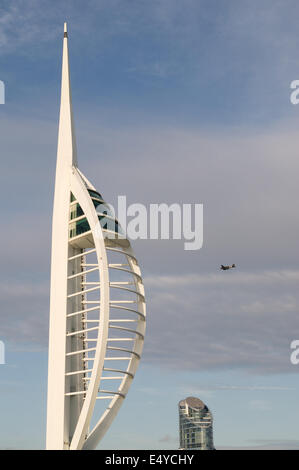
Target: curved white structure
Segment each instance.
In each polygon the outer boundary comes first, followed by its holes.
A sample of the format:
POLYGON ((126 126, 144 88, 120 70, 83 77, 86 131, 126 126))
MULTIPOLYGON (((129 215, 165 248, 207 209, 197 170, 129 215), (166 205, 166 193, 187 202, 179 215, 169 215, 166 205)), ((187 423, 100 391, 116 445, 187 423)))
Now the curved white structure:
POLYGON ((52 234, 51 284, 47 422, 47 449, 94 449, 109 427, 125 398, 137 368, 142 350, 145 331, 145 305, 144 290, 139 266, 128 241, 103 198, 77 167, 76 147, 73 123, 68 57, 67 31, 65 25, 63 53, 61 100, 52 234))

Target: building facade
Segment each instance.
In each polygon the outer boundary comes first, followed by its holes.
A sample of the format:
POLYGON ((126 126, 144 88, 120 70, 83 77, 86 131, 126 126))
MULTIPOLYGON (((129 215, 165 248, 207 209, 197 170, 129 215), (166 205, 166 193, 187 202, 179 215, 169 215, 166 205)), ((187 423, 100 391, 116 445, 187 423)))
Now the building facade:
POLYGON ((185 400, 181 400, 178 405, 179 411, 179 422, 180 444, 180 449, 214 450, 213 437, 213 419, 212 414, 208 408, 199 398, 187 397, 185 400))
MULTIPOLYGON (((47 414, 47 449, 63 449, 67 450, 94 449, 106 432, 123 402, 134 377, 142 352, 145 330, 145 304, 144 289, 140 269, 130 243, 104 198, 78 168, 71 97, 68 52, 68 35, 65 23, 63 45, 61 97, 52 233, 50 312, 47 414)), ((103 176, 104 165, 102 161, 101 172, 103 176)), ((113 175, 109 175, 113 186, 113 175)))

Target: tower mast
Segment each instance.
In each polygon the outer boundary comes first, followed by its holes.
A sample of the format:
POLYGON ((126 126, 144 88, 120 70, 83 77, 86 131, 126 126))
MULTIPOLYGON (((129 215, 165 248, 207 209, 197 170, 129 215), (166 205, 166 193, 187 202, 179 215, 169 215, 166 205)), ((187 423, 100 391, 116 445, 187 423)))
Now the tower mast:
POLYGON ((47 448, 58 449, 68 448, 69 442, 69 433, 67 401, 65 400, 66 348, 66 319, 67 303, 68 249, 68 230, 70 194, 70 172, 73 166, 77 166, 77 156, 73 121, 68 52, 68 39, 67 26, 65 22, 64 29, 62 67, 61 94, 56 172, 55 185, 52 230, 51 279, 50 310, 48 381, 47 425, 47 448))

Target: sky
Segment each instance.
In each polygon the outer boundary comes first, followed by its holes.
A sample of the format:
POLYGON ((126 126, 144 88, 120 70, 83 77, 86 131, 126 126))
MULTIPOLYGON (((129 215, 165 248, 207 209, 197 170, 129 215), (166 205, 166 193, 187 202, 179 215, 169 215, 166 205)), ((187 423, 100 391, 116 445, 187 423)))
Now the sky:
POLYGON ((107 449, 178 449, 179 443, 177 402, 191 395, 202 398, 214 415, 214 441, 216 449, 298 449, 298 366, 290 363, 290 343, 299 337, 298 306, 299 259, 298 236, 299 107, 290 103, 291 81, 299 79, 298 1, 292 0, 237 1, 201 0, 88 0, 84 1, 2 0, 0 6, 0 78, 5 84, 5 104, 0 105, 1 162, 0 207, 2 215, 0 293, 0 339, 5 343, 6 363, 0 366, 0 449, 43 449, 45 442, 51 224, 56 157, 61 69, 63 22, 68 22, 72 91, 79 166, 109 203, 117 206, 117 195, 126 195, 128 203, 202 203, 204 208, 204 245, 199 251, 186 251, 182 240, 137 240, 132 243, 142 269, 146 291, 148 319, 144 351, 134 382, 120 411, 98 448, 107 449), (237 269, 221 273, 219 265, 236 263, 237 269))

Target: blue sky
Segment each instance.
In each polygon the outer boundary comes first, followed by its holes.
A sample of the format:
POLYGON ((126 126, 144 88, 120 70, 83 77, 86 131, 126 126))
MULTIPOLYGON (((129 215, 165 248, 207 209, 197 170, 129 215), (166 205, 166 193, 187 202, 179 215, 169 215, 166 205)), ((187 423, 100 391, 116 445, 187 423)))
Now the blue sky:
POLYGON ((148 327, 143 359, 124 406, 102 442, 101 448, 178 448, 177 402, 191 394, 203 399, 214 413, 215 448, 298 448, 298 367, 290 364, 290 342, 299 338, 298 319, 298 191, 299 107, 290 104, 290 83, 299 77, 299 41, 297 22, 299 6, 296 1, 218 1, 213 0, 93 1, 65 1, 27 0, 0 2, 0 78, 6 84, 6 104, 0 106, 1 163, 0 206, 5 228, 2 232, 0 290, 0 339, 6 342, 6 365, 0 365, 0 448, 44 448, 45 437, 50 239, 59 103, 63 22, 68 21, 71 74, 79 166, 108 201, 115 204, 119 194, 127 195, 128 202, 204 203, 204 247, 198 252, 185 252, 181 241, 137 241, 134 246, 144 273, 148 304, 148 327), (237 271, 219 274, 219 264, 236 262, 237 271))

